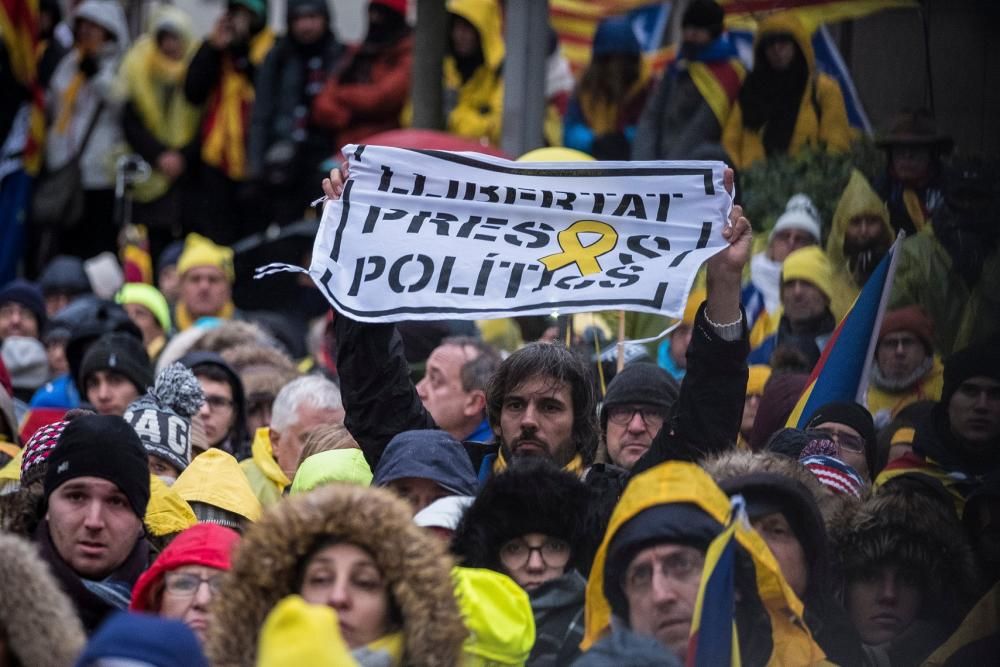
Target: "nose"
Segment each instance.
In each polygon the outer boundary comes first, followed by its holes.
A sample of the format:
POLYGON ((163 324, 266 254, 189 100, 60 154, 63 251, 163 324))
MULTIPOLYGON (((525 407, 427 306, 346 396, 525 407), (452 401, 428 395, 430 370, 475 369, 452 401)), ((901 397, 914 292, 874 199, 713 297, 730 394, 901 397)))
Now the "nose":
POLYGON ((204 419, 206 419, 210 416, 211 412, 208 401, 204 401, 201 405, 197 413, 204 419))
POLYGON ((522 428, 527 427, 536 427, 538 422, 538 417, 537 410, 533 403, 529 403, 526 407, 522 414, 522 428))
POLYGON ((344 578, 339 576, 330 590, 328 600, 328 605, 337 610, 343 610, 351 607, 351 598, 348 581, 344 578))
POLYGON ((425 401, 427 397, 427 385, 428 381, 425 375, 416 385, 416 389, 418 396, 421 400, 421 401, 425 401))
POLYGON ((207 581, 201 582, 196 590, 193 602, 194 606, 204 609, 208 606, 212 599, 212 593, 211 588, 207 581))
POLYGON ((530 572, 539 572, 545 570, 545 564, 542 558, 539 550, 532 550, 529 555, 526 565, 526 569, 530 572))
POLYGON ((677 600, 677 591, 671 578, 664 575, 662 571, 658 568, 654 568, 653 582, 652 589, 653 600, 657 605, 669 604, 677 600))
POLYGON ((631 432, 645 432, 646 428, 646 425, 640 412, 636 410, 633 414, 628 423, 628 430, 631 432))
POLYGON ((895 601, 898 594, 898 586, 895 573, 886 573, 880 578, 878 593, 878 599, 883 602, 891 602, 895 601))
POLYGON ((91 503, 87 506, 84 521, 84 527, 89 530, 94 531, 100 531, 104 526, 103 508, 101 503, 96 501, 91 503))

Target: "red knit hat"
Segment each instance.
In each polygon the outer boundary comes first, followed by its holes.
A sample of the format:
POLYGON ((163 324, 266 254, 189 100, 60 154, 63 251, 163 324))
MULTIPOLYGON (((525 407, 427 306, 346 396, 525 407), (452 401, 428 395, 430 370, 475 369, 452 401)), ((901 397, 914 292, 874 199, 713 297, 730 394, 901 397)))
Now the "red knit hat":
POLYGON ((396 12, 404 17, 407 15, 407 0, 371 0, 369 5, 378 5, 396 12))
POLYGON ((923 343, 929 355, 933 352, 933 333, 934 323, 924 310, 918 305, 912 305, 886 312, 884 316, 879 336, 879 341, 889 334, 904 331, 912 333, 923 343))
POLYGON ((21 467, 21 486, 27 486, 33 482, 44 478, 47 469, 40 464, 46 463, 69 421, 58 420, 36 430, 24 446, 21 467))
POLYGON ((129 611, 140 611, 155 612, 159 610, 153 607, 158 602, 150 598, 166 573, 186 565, 197 565, 227 571, 231 568, 232 556, 240 541, 239 534, 228 528, 213 523, 199 523, 180 533, 157 558, 151 567, 140 576, 133 589, 129 611))

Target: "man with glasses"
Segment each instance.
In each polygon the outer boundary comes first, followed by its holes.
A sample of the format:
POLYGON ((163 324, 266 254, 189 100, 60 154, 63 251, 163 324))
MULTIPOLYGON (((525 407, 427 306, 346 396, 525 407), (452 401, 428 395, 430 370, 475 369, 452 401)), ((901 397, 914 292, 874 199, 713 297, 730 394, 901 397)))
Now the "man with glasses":
POLYGON ((870 482, 878 471, 876 433, 871 414, 861 405, 851 402, 831 402, 820 407, 808 419, 806 428, 833 442, 837 448, 836 458, 851 466, 865 481, 870 482))
POLYGON ((203 351, 186 354, 179 361, 191 370, 201 385, 205 400, 196 417, 204 431, 207 447, 218 447, 242 461, 250 455, 246 424, 245 394, 239 375, 218 353, 203 351))
POLYGON ((608 460, 615 465, 629 471, 638 460, 648 450, 679 394, 679 385, 668 373, 654 364, 644 363, 634 363, 627 366, 609 382, 600 414, 601 424, 608 460))
POLYGON ((940 398, 943 382, 943 366, 934 353, 933 342, 933 323, 921 306, 912 305, 887 312, 883 319, 870 378, 870 384, 867 396, 867 405, 878 427, 886 426, 903 408, 917 401, 927 400, 936 401, 940 398))

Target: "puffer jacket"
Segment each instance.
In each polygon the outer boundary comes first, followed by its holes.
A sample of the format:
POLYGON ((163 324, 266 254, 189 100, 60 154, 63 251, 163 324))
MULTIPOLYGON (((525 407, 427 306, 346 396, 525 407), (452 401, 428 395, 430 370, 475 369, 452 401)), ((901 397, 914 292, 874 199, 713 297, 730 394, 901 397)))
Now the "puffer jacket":
POLYGON ((11 664, 38 667, 71 667, 86 641, 82 625, 73 610, 72 603, 59 587, 39 555, 37 549, 23 538, 9 534, 0 534, 0 603, 0 631, 3 635, 7 659, 14 658, 11 664))
POLYGON ((826 252, 833 270, 833 291, 830 309, 839 320, 847 313, 862 288, 850 271, 844 251, 845 235, 850 222, 853 218, 863 215, 875 216, 880 219, 887 238, 891 239, 896 236, 890 223, 888 210, 863 174, 854 168, 835 210, 830 231, 826 245, 826 252))
POLYGON ((403 664, 419 667, 456 666, 467 633, 452 589, 451 563, 439 541, 413 524, 408 505, 386 490, 334 484, 284 501, 270 509, 263 518, 246 532, 230 573, 225 579, 215 606, 216 619, 206 643, 206 653, 215 667, 253 666, 256 660, 257 638, 269 611, 285 597, 296 592, 296 581, 302 561, 320 541, 333 535, 370 552, 388 584, 389 592, 401 615, 404 646, 403 664))
POLYGON ((109 189, 114 185, 114 166, 112 162, 112 152, 123 140, 121 125, 121 98, 116 94, 115 83, 119 65, 130 43, 125 15, 119 3, 105 0, 86 0, 77 9, 74 15, 75 19, 86 19, 104 28, 114 36, 113 40, 105 45, 97 56, 97 71, 92 77, 76 84, 81 54, 75 49, 64 56, 53 73, 48 92, 48 113, 51 123, 46 140, 46 164, 48 169, 55 170, 67 164, 75 155, 100 102, 104 101, 100 116, 81 156, 82 183, 85 190, 109 189), (67 92, 78 85, 74 100, 67 92), (67 124, 60 123, 65 113, 70 113, 67 124))
MULTIPOLYGON (((810 74, 800 105, 797 119, 788 149, 788 155, 795 155, 805 146, 822 142, 830 152, 842 152, 847 150, 852 138, 842 93, 836 81, 828 75, 818 72, 809 32, 796 16, 790 13, 779 13, 764 19, 761 23, 755 39, 755 53, 763 37, 780 33, 791 34, 806 60, 810 74)), ((766 157, 763 141, 763 130, 753 131, 744 126, 741 106, 738 101, 733 107, 723 131, 722 142, 735 167, 742 169, 766 157)))

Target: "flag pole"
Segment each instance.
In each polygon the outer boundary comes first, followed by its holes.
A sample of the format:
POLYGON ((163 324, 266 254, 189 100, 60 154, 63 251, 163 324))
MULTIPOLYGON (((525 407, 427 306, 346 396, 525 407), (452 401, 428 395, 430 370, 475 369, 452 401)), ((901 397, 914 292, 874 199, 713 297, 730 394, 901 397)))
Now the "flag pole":
POLYGON ((882 321, 893 286, 895 272, 902 245, 906 237, 906 231, 900 230, 894 243, 890 249, 891 257, 875 320, 855 398, 855 402, 867 406, 867 394, 869 383, 869 377, 873 360, 876 350, 882 321))
POLYGON ((625 310, 618 310, 618 317, 617 346, 616 353, 617 351, 616 373, 621 372, 624 366, 625 360, 624 350, 625 336, 625 310))

